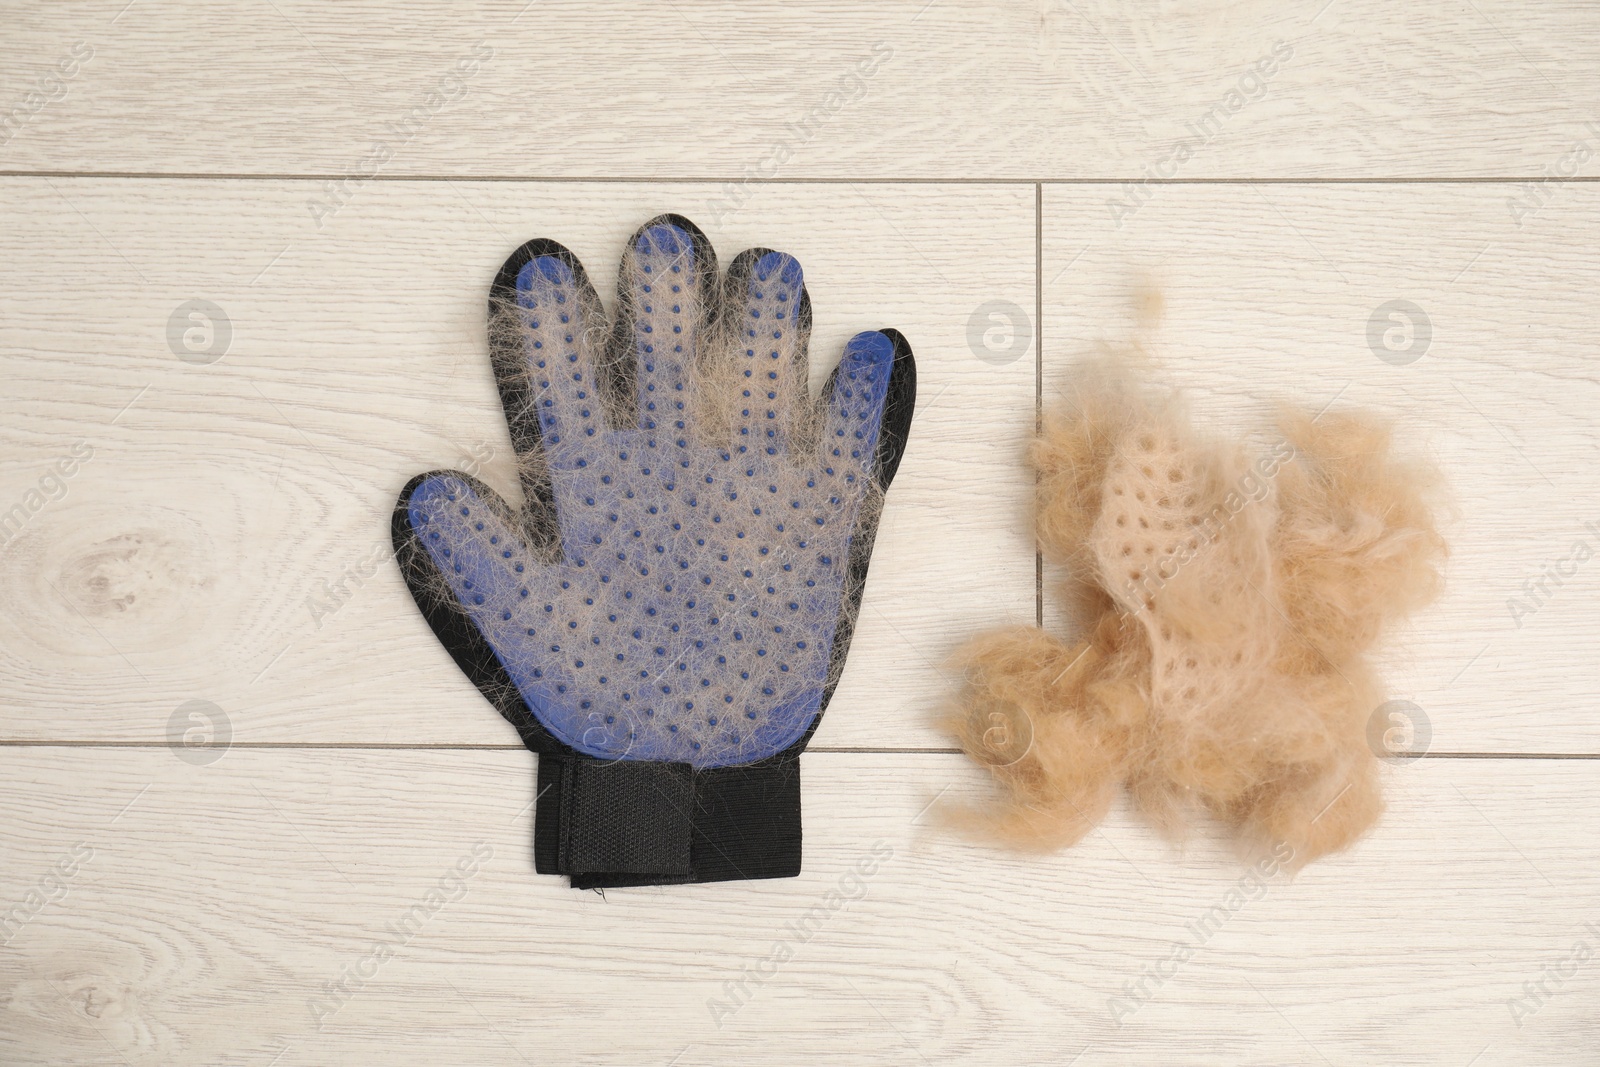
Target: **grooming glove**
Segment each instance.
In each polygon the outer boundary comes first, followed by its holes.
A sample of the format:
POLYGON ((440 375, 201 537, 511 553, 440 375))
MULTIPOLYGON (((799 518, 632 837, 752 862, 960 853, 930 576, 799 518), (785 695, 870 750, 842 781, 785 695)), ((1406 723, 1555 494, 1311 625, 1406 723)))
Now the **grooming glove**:
POLYGON ((799 758, 840 677, 866 575, 882 500, 902 457, 915 399, 915 365, 906 339, 890 329, 856 334, 816 400, 807 395, 809 302, 799 263, 785 254, 756 248, 738 255, 723 278, 706 235, 683 217, 666 215, 645 224, 626 245, 612 325, 578 259, 553 240, 531 240, 505 261, 489 300, 490 352, 520 472, 523 504, 515 508, 474 477, 448 469, 417 475, 402 491, 392 521, 398 560, 421 612, 460 667, 539 757, 534 850, 537 871, 565 875, 580 888, 794 876, 801 861, 799 758))

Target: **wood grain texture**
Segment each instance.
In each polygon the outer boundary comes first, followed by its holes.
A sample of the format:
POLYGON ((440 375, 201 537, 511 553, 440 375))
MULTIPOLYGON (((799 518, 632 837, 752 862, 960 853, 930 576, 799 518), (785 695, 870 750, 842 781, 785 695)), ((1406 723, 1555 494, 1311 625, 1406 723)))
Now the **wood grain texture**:
POLYGON ((1124 200, 1114 186, 1046 187, 1044 230, 1044 402, 1054 408, 1070 402, 1074 365, 1101 343, 1125 344, 1137 337, 1133 293, 1153 284, 1165 296, 1165 320, 1145 338, 1163 380, 1187 390, 1203 423, 1228 431, 1266 428, 1272 400, 1372 409, 1394 419, 1403 449, 1438 459, 1454 497, 1447 595, 1387 649, 1383 660, 1395 696, 1418 703, 1430 720, 1434 751, 1600 752, 1600 680, 1592 650, 1599 620, 1600 506, 1596 506, 1596 406, 1600 401, 1600 325, 1591 308, 1600 273, 1593 251, 1600 238, 1600 189, 1585 184, 1559 187, 1534 208, 1524 187, 1500 184, 1282 187, 1246 186, 1166 188, 1131 212, 1108 206, 1124 200), (1411 328, 1378 312, 1392 300, 1408 300, 1428 323, 1411 328), (1380 319, 1377 348, 1369 346, 1369 321, 1380 319))
POLYGON ((1118 3, 1113 0, 894 0, 866 5, 832 0, 797 5, 639 0, 599 8, 572 0, 435 5, 364 2, 327 7, 284 0, 248 6, 208 0, 156 4, 100 1, 74 5, 16 5, 0 43, 0 107, 18 114, 0 151, 0 168, 14 171, 586 177, 992 179, 1544 176, 1580 138, 1595 146, 1600 27, 1585 0, 1529 5, 1503 0, 1418 6, 1367 0, 1118 3), (1292 53, 1259 73, 1278 48, 1292 53))
MULTIPOLYGON (((526 238, 547 234, 568 243, 607 293, 627 234, 657 212, 700 205, 712 187, 435 182, 373 185, 317 229, 305 207, 314 182, 0 179, 7 228, 0 238, 0 360, 9 385, 0 403, 0 512, 38 492, 53 463, 81 440, 94 450, 0 550, 0 736, 29 739, 161 740, 174 709, 191 698, 218 704, 240 742, 510 743, 517 739, 447 658, 413 605, 387 552, 390 509, 401 486, 416 472, 465 463, 506 495, 515 493, 514 464, 482 337, 487 284, 505 256, 526 238), (168 317, 194 297, 214 302, 232 325, 227 354, 204 366, 184 361, 168 317)), ((1015 460, 1033 426, 1034 363, 1025 325, 1010 362, 987 362, 968 344, 968 321, 990 301, 1033 306, 1035 202, 1030 187, 770 187, 709 233, 723 259, 757 243, 793 252, 805 266, 815 311, 812 375, 819 381, 857 330, 899 325, 917 352, 920 397, 907 455, 888 500, 849 666, 816 740, 819 745, 940 745, 928 720, 949 688, 943 659, 976 626, 1034 617, 1034 558, 1025 520, 1030 475, 1015 460)))
POLYGON ((87 0, 73 5, 10 5, 0 39, 0 1055, 2 1064, 148 1065, 976 1063, 1502 1067, 1594 1064, 1600 1029, 1600 689, 1594 650, 1597 533, 1595 248, 1600 235, 1600 22, 1591 3, 1019 0, 488 2, 456 4, 87 0), (576 250, 608 299, 617 256, 634 226, 671 209, 705 226, 723 259, 759 243, 799 257, 815 302, 814 379, 859 328, 899 326, 916 348, 922 387, 910 447, 885 514, 854 650, 804 769, 805 873, 789 881, 580 893, 530 869, 535 763, 444 654, 416 612, 385 550, 393 495, 418 470, 461 465, 510 494, 514 471, 481 336, 486 284, 513 246, 543 234, 576 250), (1038 402, 1063 403, 1084 354, 1134 332, 1131 292, 1149 282, 1166 294, 1166 319, 1146 343, 1212 426, 1243 429, 1276 398, 1372 407, 1396 417, 1406 446, 1439 457, 1457 493, 1449 592, 1387 655, 1393 691, 1425 709, 1433 749, 1503 756, 1425 759, 1386 768, 1390 810, 1368 841, 1297 874, 1254 879, 1219 839, 1167 845, 1121 808, 1076 849, 1015 858, 940 830, 939 806, 984 798, 984 774, 946 746, 929 722, 955 680, 941 667, 956 642, 983 627, 1035 618, 1030 477, 1019 461, 1038 402), (1373 312, 1397 299, 1428 315, 1428 349, 1412 362, 1368 340, 1373 312))
POLYGON ((1200 839, 1180 854, 1120 812, 1078 849, 1050 859, 1019 859, 947 837, 925 806, 981 796, 982 778, 960 756, 812 753, 804 757, 806 868, 797 880, 582 893, 530 872, 532 758, 521 752, 230 752, 210 767, 192 767, 163 750, 4 749, 0 796, 9 818, 0 905, 21 905, 0 958, 0 1059, 9 1064, 601 1063, 792 1063, 799 1048, 814 1063, 1110 1063, 1442 1065, 1591 1064, 1600 1021, 1599 764, 1593 761, 1425 760, 1392 771, 1393 810, 1368 842, 1300 873, 1251 879, 1222 846, 1200 839), (1550 995, 1524 1003, 1524 984, 1543 980, 1550 995), (30 908, 27 894, 42 886, 52 899, 30 908), (1142 1002, 1125 1001, 1143 974, 1142 1002))

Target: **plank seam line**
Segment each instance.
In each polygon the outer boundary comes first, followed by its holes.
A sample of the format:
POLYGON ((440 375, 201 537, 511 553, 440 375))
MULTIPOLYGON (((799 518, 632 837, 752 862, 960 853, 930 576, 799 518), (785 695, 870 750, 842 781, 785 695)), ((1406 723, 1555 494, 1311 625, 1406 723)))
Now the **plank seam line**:
MULTIPOLYGON (((1369 177, 1161 178, 1133 175, 1057 178, 971 177, 901 177, 843 178, 827 176, 747 179, 751 185, 805 185, 828 184, 879 185, 1118 185, 1129 181, 1151 186, 1258 185, 1282 185, 1521 184, 1548 180, 1543 174, 1498 176, 1476 175, 1444 177, 1408 176, 1369 177)), ((75 178, 124 180, 229 181, 275 181, 318 182, 347 177, 337 172, 283 172, 279 173, 38 170, 0 169, 0 178, 75 178)), ((375 183, 428 182, 476 182, 574 184, 719 184, 729 180, 729 175, 679 176, 569 176, 482 174, 395 174, 374 176, 365 180, 375 183)), ((1600 183, 1600 175, 1579 175, 1562 179, 1563 184, 1600 183)))
MULTIPOLYGON (((368 751, 525 751, 524 746, 517 744, 387 743, 358 742, 234 742, 227 747, 240 750, 368 751)), ((1592 753, 1445 751, 1420 754, 1416 759, 1484 760, 1600 760, 1600 752, 1592 753)), ((172 747, 163 741, 16 740, 0 740, 0 748, 48 748, 161 750, 172 747)), ((953 747, 810 746, 805 750, 809 754, 865 754, 910 755, 918 754, 961 755, 963 750, 953 747)))
MULTIPOLYGON (((1043 360, 1042 275, 1044 258, 1043 247, 1043 183, 1035 183, 1035 290, 1034 343, 1036 355, 1035 378, 1036 397, 1034 435, 1036 439, 1042 435, 1043 401, 1042 391, 1043 373, 1043 360)), ((1044 622, 1043 582, 1043 565, 1042 552, 1036 544, 1035 559, 1036 625, 1042 629, 1044 622)), ((1035 473, 1035 491, 1037 495, 1039 476, 1035 473)))

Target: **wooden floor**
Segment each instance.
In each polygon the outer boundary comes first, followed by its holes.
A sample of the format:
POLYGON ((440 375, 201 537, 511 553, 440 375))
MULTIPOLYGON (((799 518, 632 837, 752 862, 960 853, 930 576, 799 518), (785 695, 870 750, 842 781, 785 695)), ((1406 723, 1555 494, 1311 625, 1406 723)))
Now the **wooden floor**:
POLYGON ((1182 0, 693 2, 316 5, 302 1, 10 3, 0 41, 0 514, 0 764, 0 1063, 97 1065, 558 1064, 1600 1065, 1600 480, 1600 14, 1588 3, 1182 0), (813 372, 822 375, 855 330, 893 325, 915 346, 922 384, 911 444, 884 518, 856 640, 837 696, 805 757, 805 873, 789 881, 584 893, 530 869, 534 760, 438 648, 387 555, 387 517, 398 489, 418 470, 463 465, 507 493, 516 481, 481 334, 492 272, 523 239, 553 236, 607 278, 630 231, 659 211, 681 211, 705 228, 723 259, 759 243, 799 257, 814 301, 813 372), (1166 299, 1150 349, 1208 423, 1243 430, 1279 399, 1392 413, 1408 449, 1438 458, 1455 492, 1448 591, 1384 656, 1392 695, 1412 703, 1423 757, 1386 768, 1391 810, 1368 841, 1297 875, 1252 882, 1220 838, 1169 846, 1124 810, 1069 853, 1020 859, 942 831, 939 806, 985 795, 986 780, 932 724, 957 683, 948 653, 981 627, 1061 618, 1027 530, 1032 480, 1019 461, 1040 409, 1057 403, 1080 359, 1134 330, 1135 292, 1151 285, 1166 299))

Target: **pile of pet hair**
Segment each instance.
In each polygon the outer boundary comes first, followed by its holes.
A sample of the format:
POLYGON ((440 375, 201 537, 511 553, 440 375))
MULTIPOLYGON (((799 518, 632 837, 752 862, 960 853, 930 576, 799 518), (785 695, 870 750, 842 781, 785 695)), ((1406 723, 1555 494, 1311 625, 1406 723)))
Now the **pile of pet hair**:
POLYGON ((1016 846, 1044 850, 1072 844, 1104 817, 1120 786, 1159 829, 1175 837, 1201 812, 1231 827, 1246 848, 1293 849, 1292 867, 1348 846, 1373 825, 1384 805, 1367 722, 1385 694, 1367 657, 1404 617, 1436 597, 1447 547, 1436 526, 1438 471, 1394 456, 1387 424, 1371 415, 1331 410, 1318 414, 1287 408, 1277 412, 1277 435, 1265 448, 1207 437, 1193 425, 1180 397, 1155 389, 1126 357, 1093 364, 1081 380, 1076 403, 1047 423, 1030 454, 1038 476, 1037 537, 1043 555, 1070 568, 1065 593, 1081 639, 1072 643, 1030 626, 980 636, 960 656, 971 684, 948 724, 970 756, 991 768, 1002 793, 990 806, 954 813, 958 823, 1016 846))

